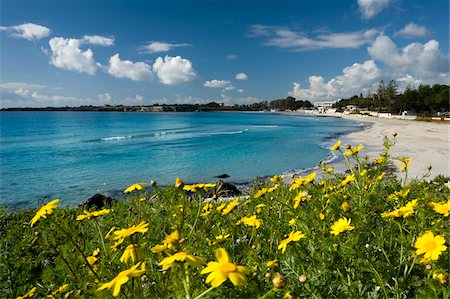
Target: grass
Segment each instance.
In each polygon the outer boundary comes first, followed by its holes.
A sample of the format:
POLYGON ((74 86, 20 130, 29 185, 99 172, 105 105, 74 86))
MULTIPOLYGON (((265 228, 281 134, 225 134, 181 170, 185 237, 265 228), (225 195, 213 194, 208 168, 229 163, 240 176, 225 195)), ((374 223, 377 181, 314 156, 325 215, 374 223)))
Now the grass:
POLYGON ((185 186, 178 180, 177 185, 160 190, 157 186, 150 194, 141 189, 130 192, 127 199, 116 203, 102 215, 96 216, 92 214, 84 220, 75 220, 84 213, 81 208, 56 208, 30 225, 36 210, 9 210, 5 207, 0 210, 0 298, 15 298, 34 290, 34 297, 79 297, 102 298, 114 295, 127 298, 292 298, 300 297, 315 298, 448 298, 448 248, 436 246, 433 259, 424 260, 421 254, 416 254, 418 240, 428 231, 448 242, 448 210, 450 190, 446 183, 450 178, 438 177, 429 181, 425 177, 421 180, 409 181, 407 175, 408 166, 403 168, 404 178, 398 179, 383 174, 390 160, 389 149, 395 142, 395 137, 385 141, 385 152, 374 162, 362 157, 363 150, 356 147, 336 150, 342 153, 353 150, 345 156, 349 164, 349 174, 338 174, 324 164, 324 176, 319 179, 312 176, 295 180, 296 184, 285 183, 276 176, 245 199, 222 203, 217 197, 208 202, 202 197, 203 189, 215 189, 212 185, 185 186), (201 270, 208 266, 213 268, 215 277, 226 276, 227 280, 212 288, 209 273, 201 270), (349 227, 342 226, 336 235, 330 233, 333 224, 344 217, 351 221, 349 227), (128 256, 135 256, 136 260, 119 261, 128 246, 128 256), (107 287, 120 280, 121 290, 107 287), (286 246, 284 254, 279 246, 284 239, 286 246), (397 209, 396 216, 381 217, 397 209), (295 233, 305 237, 287 239, 295 233), (228 264, 224 259, 223 252, 229 253, 228 264), (440 209, 431 203, 445 204, 440 209), (118 230, 140 225, 124 232, 118 230), (116 230, 108 235, 113 226, 116 230))

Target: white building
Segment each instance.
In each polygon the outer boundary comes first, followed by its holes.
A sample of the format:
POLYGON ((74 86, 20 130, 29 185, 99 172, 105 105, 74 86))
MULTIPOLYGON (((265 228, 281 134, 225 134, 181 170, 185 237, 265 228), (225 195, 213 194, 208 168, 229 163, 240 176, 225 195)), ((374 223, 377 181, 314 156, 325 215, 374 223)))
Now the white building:
POLYGON ((335 101, 333 102, 318 102, 314 103, 315 109, 318 110, 319 113, 324 113, 328 112, 328 110, 332 108, 332 106, 337 102, 335 101))

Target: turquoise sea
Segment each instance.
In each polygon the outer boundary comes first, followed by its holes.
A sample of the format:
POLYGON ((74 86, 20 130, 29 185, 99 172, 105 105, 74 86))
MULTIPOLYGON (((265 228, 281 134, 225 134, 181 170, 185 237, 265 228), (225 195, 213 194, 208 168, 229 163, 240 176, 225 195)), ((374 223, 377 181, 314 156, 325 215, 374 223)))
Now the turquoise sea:
POLYGON ((173 184, 177 175, 187 183, 218 181, 213 177, 225 173, 231 176, 226 181, 238 183, 247 182, 259 176, 266 176, 294 171, 298 172, 315 166, 319 162, 330 158, 329 146, 338 135, 361 129, 360 123, 336 118, 313 117, 264 113, 229 113, 225 112, 191 113, 76 112, 0 112, 1 136, 0 163, 0 203, 6 203, 12 207, 28 207, 37 206, 43 198, 59 198, 68 205, 76 205, 98 192, 114 194, 134 183, 156 181, 161 185, 173 184))

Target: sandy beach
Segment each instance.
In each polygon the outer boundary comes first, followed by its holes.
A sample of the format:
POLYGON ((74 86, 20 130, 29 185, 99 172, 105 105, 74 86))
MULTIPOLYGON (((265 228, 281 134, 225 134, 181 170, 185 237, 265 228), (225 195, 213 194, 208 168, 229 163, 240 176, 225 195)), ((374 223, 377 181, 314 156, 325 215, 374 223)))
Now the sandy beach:
MULTIPOLYGON (((364 130, 349 134, 341 138, 342 143, 348 143, 352 145, 357 145, 361 143, 365 146, 365 153, 371 158, 377 157, 382 150, 384 136, 392 137, 393 132, 397 133, 397 142, 390 152, 392 157, 407 157, 411 158, 411 165, 409 169, 409 177, 421 178, 427 171, 428 165, 432 166, 430 177, 433 178, 440 174, 450 176, 449 157, 450 124, 446 123, 417 121, 393 119, 380 118, 357 115, 343 115, 338 117, 349 119, 362 122, 367 125, 364 130)), ((334 164, 337 171, 346 169, 344 162, 339 162, 334 164)))

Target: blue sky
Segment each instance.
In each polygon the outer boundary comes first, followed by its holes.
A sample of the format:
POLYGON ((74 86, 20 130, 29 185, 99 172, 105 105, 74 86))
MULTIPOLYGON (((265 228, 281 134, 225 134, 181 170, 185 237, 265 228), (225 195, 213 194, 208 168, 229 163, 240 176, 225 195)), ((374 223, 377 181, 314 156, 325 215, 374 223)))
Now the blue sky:
POLYGON ((375 90, 380 80, 396 80, 400 88, 422 84, 449 83, 449 2, 445 0, 371 0, 219 1, 40 1, 3 0, 1 4, 1 58, 0 107, 29 107, 99 105, 109 104, 144 105, 158 103, 206 103, 211 101, 242 104, 291 96, 313 102, 337 99, 375 90))

